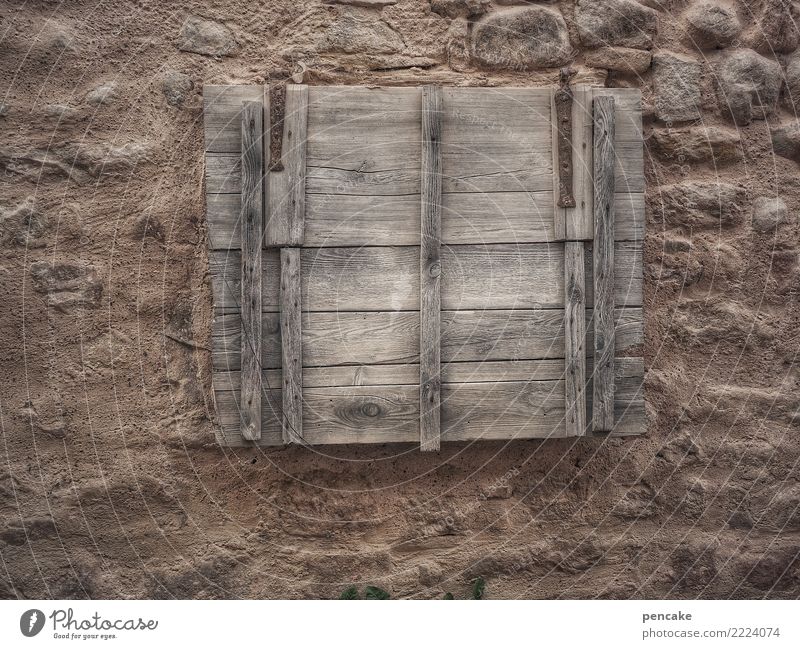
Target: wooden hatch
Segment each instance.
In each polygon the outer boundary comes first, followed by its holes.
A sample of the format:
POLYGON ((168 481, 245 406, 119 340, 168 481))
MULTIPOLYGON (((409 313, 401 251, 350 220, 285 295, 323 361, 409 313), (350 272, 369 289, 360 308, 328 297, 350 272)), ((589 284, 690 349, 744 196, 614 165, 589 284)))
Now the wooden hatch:
POLYGON ((204 91, 207 220, 214 305, 213 382, 222 445, 254 445, 412 442, 433 451, 446 441, 641 434, 646 431, 642 357, 642 246, 644 231, 644 187, 640 92, 634 89, 570 88, 313 87, 289 85, 269 89, 259 86, 206 86, 204 91))

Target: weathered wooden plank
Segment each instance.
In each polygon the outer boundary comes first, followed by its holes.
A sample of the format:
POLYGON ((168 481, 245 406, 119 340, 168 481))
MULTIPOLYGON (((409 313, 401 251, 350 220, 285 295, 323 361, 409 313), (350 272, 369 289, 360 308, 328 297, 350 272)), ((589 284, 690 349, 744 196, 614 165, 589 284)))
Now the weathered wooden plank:
POLYGON ((240 152, 231 153, 227 152, 210 152, 205 155, 206 194, 237 194, 241 192, 241 157, 240 152))
POLYGON ((429 85, 423 88, 422 99, 421 206, 420 276, 420 450, 425 451, 438 451, 440 447, 440 431, 441 366, 440 353, 441 325, 441 297, 440 290, 441 266, 442 158, 441 154, 442 138, 443 104, 441 88, 429 85))
POLYGON ((242 172, 241 229, 241 291, 240 295, 242 328, 241 345, 242 400, 241 405, 241 428, 243 439, 256 441, 261 435, 261 403, 262 281, 263 185, 263 102, 244 102, 241 114, 241 164, 242 172))
POLYGON ((490 192, 541 191, 552 192, 551 178, 553 169, 551 155, 549 89, 533 88, 447 88, 443 90, 445 110, 443 129, 442 159, 444 192, 490 192))
MULTIPOLYGON (((564 422, 564 387, 562 379, 525 382, 443 384, 442 389, 442 419, 443 441, 565 437, 566 433, 564 422)), ((309 444, 417 442, 419 434, 419 409, 418 388, 414 385, 368 386, 307 388, 304 395, 307 406, 304 411, 304 439, 309 444)), ((644 431, 646 424, 641 388, 642 380, 640 372, 629 378, 621 374, 616 377, 616 390, 620 398, 620 415, 612 435, 623 435, 644 431)), ((236 391, 217 391, 215 395, 219 420, 222 427, 221 442, 233 446, 243 445, 237 429, 236 391)), ((273 426, 268 424, 259 444, 278 444, 273 426)), ((265 401, 265 408, 273 407, 281 401, 277 389, 265 401)), ((272 421, 273 414, 267 411, 264 422, 272 421)), ((632 359, 636 363, 641 364, 641 359, 632 359)))
MULTIPOLYGON (((442 363, 442 383, 483 383, 564 380, 564 359, 539 359, 515 361, 476 361, 468 362, 454 361, 442 363)), ((374 365, 352 365, 303 368, 303 387, 337 387, 379 385, 419 385, 419 364, 406 364, 374 365)), ((626 377, 632 378, 644 376, 643 358, 618 356, 615 362, 615 374, 617 378, 626 377)), ((220 391, 234 391, 240 388, 240 374, 237 370, 223 371, 214 372, 212 379, 214 389, 220 391)), ((279 389, 281 381, 280 369, 272 369, 261 372, 265 389, 279 389)), ((591 356, 586 359, 588 371, 592 370, 593 362, 591 356)))
MULTIPOLYGON (((564 244, 521 244, 517 245, 457 246, 442 247, 443 275, 441 290, 443 309, 562 308, 564 301, 564 244)), ((419 310, 419 290, 418 249, 410 247, 303 249, 301 253, 303 309, 311 311, 352 311, 419 310)), ((642 304, 642 260, 640 243, 618 241, 615 245, 615 303, 619 306, 638 306, 642 304)), ((238 251, 210 251, 209 260, 216 309, 238 309, 240 297, 240 257, 238 251)), ((278 311, 278 287, 275 278, 279 276, 277 253, 268 250, 263 253, 264 277, 262 303, 264 311, 278 311)), ((586 254, 587 306, 593 304, 592 257, 586 254)))
POLYGON ((501 87, 487 88, 463 87, 445 87, 443 91, 445 113, 443 126, 445 138, 462 136, 468 141, 470 134, 484 132, 505 134, 508 139, 513 139, 515 133, 527 134, 543 131, 549 134, 550 120, 550 88, 501 87))
MULTIPOLYGON (((489 194, 447 193, 442 194, 442 240, 443 244, 496 243, 541 243, 555 241, 553 192, 502 192, 489 194)), ((387 197, 379 196, 318 195, 307 194, 305 246, 378 245, 419 245, 419 194, 387 197)), ((210 194, 206 196, 209 244, 212 249, 237 249, 239 244, 238 218, 240 199, 239 194, 210 194)), ((644 235, 645 212, 644 193, 619 193, 615 193, 615 237, 617 241, 642 240, 644 235)))
MULTIPOLYGON (((309 107, 307 161, 307 190, 309 194, 342 195, 386 195, 407 196, 420 193, 420 118, 421 90, 417 88, 313 87, 309 89, 309 107)), ((414 202, 417 223, 415 243, 418 243, 418 197, 414 202)))
POLYGON ((336 167, 309 165, 307 169, 306 184, 307 195, 317 194, 343 196, 406 196, 418 194, 420 187, 420 169, 393 169, 372 171, 364 169, 344 169, 336 167))
POLYGON ((590 240, 593 235, 592 204, 593 197, 592 164, 592 88, 584 86, 575 87, 572 111, 573 127, 573 152, 574 162, 573 189, 576 206, 565 209, 566 235, 567 240, 590 240))
MULTIPOLYGON (((564 309, 532 310, 442 311, 441 357, 443 362, 547 359, 564 358, 564 309)), ((302 314, 302 339, 304 367, 417 363, 419 355, 419 312, 316 313, 302 314)), ((240 320, 238 313, 216 315, 212 327, 212 364, 215 370, 239 370, 240 320)), ((642 312, 640 308, 620 308, 615 313, 616 347, 621 351, 642 343, 642 312)), ((264 313, 262 323, 263 332, 262 365, 265 369, 281 368, 280 317, 275 313, 264 313)), ((593 339, 592 312, 587 310, 587 349, 592 349, 593 339)))
POLYGON ((261 101, 263 96, 263 87, 255 85, 204 85, 203 90, 203 115, 205 148, 206 152, 217 152, 239 154, 241 150, 241 115, 242 103, 246 101, 261 101))
POLYGON ((381 125, 388 129, 400 124, 411 124, 416 126, 417 137, 415 141, 419 142, 421 87, 333 86, 311 86, 309 90, 309 133, 313 136, 321 132, 338 130, 350 124, 361 124, 368 119, 372 124, 381 125))
POLYGON ((643 154, 643 145, 641 141, 624 141, 615 143, 614 173, 615 181, 615 191, 619 193, 643 193, 645 189, 643 154))
POLYGON ((269 188, 268 192, 269 216, 266 225, 266 246, 291 246, 302 245, 304 241, 306 202, 306 158, 308 99, 308 87, 304 85, 287 85, 286 90, 282 153, 281 158, 282 170, 271 169, 268 176, 269 188))
POLYGON ((615 126, 613 97, 603 96, 594 99, 593 113, 594 121, 593 169, 594 183, 594 238, 593 247, 595 336, 594 341, 593 408, 593 432, 612 431, 614 423, 614 364, 615 348, 613 316, 614 310, 614 194, 615 180, 613 170, 615 152, 614 139, 615 126))
POLYGON ((283 439, 285 443, 301 443, 303 439, 303 424, 302 420, 303 404, 302 386, 303 348, 301 317, 301 260, 299 248, 282 248, 281 253, 280 314, 282 386, 282 415, 283 439))
POLYGON ((565 378, 566 436, 580 436, 586 433, 586 398, 585 394, 586 376, 585 328, 586 321, 585 301, 584 243, 569 241, 565 243, 565 378))
MULTIPOLYGON (((454 361, 442 364, 442 383, 544 380, 560 380, 564 374, 564 363, 560 358, 517 361, 482 361, 464 362, 454 361)), ((419 363, 374 365, 351 365, 303 368, 303 387, 331 387, 369 385, 419 385, 419 363)), ((238 390, 240 386, 240 373, 235 370, 226 371, 220 370, 213 373, 212 382, 215 390, 238 390)), ((279 387, 281 382, 280 369, 262 371, 263 382, 267 389, 279 387)))
MULTIPOLYGON (((614 427, 610 433, 601 431, 592 434, 599 436, 609 435, 616 436, 641 435, 647 432, 648 423, 644 395, 644 362, 642 358, 632 358, 616 357, 614 370, 614 427)), ((593 404, 593 379, 589 378, 587 389, 588 400, 587 404, 588 412, 592 412, 593 404)))

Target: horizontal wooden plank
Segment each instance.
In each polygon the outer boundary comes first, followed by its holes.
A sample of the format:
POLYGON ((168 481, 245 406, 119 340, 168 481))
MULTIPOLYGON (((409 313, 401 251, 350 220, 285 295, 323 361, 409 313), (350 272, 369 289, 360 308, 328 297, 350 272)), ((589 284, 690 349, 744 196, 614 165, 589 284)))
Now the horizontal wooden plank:
MULTIPOLYGON (((419 194, 386 198, 381 196, 317 195, 307 194, 306 244, 310 246, 373 245, 419 245, 419 194)), ((468 243, 532 243, 553 241, 552 192, 509 192, 484 194, 443 194, 443 242, 447 244, 468 243)), ((238 194, 208 194, 206 198, 209 244, 212 249, 237 249, 239 245, 239 210, 240 198, 238 194)), ((644 235, 645 213, 644 193, 617 193, 615 205, 616 222, 615 235, 618 241, 634 240, 641 241, 644 235)))
POLYGON ((370 119, 379 124, 388 121, 390 125, 400 123, 413 123, 419 127, 421 106, 421 88, 415 87, 319 86, 309 86, 309 127, 313 126, 314 130, 325 131, 363 120, 370 119))
POLYGON ((419 169, 403 168, 382 170, 352 169, 324 166, 317 166, 309 165, 307 169, 306 184, 306 190, 309 195, 314 194, 351 196, 404 196, 418 193, 420 189, 420 178, 419 169))
MULTIPOLYGON (((554 244, 443 246, 442 305, 446 309, 557 308, 563 306, 563 245, 554 244)), ((335 248, 308 248, 302 250, 302 284, 303 308, 308 311, 417 310, 419 302, 418 251, 415 247, 335 248)), ((641 247, 635 242, 616 242, 615 247, 615 303, 619 306, 638 306, 642 304, 642 266, 641 247)), ((215 307, 221 310, 238 308, 240 265, 238 251, 210 251, 209 258, 215 307)), ((279 271, 276 252, 267 250, 262 259, 264 276, 262 302, 264 311, 278 310, 277 280, 279 271)), ((587 306, 593 302, 591 263, 587 263, 587 306)), ((587 245, 587 260, 591 260, 590 249, 587 245)))
POLYGON ((240 130, 241 118, 240 114, 242 101, 262 101, 264 96, 263 87, 258 85, 204 85, 203 90, 203 109, 205 151, 240 154, 241 150, 241 141, 240 130))
MULTIPOLYGON (((462 361, 520 360, 562 358, 564 349, 564 309, 545 309, 541 310, 442 311, 442 326, 441 355, 443 362, 462 361)), ((303 361, 305 367, 416 363, 419 355, 419 312, 404 312, 326 313, 303 313, 302 326, 303 361)), ((215 370, 239 370, 239 357, 241 322, 238 313, 216 315, 212 327, 212 364, 215 370)), ((625 350, 642 343, 642 312, 640 308, 620 308, 615 313, 615 338, 619 350, 625 350)), ((267 370, 281 367, 279 314, 265 313, 262 320, 263 338, 262 366, 267 370)), ((587 350, 593 341, 592 311, 587 311, 587 350)))
MULTIPOLYGON (((506 361, 449 362, 442 364, 442 383, 488 383, 514 381, 529 381, 560 380, 564 378, 565 368, 565 359, 549 359, 506 361)), ((337 387, 379 385, 417 385, 419 380, 419 366, 415 364, 352 365, 304 368, 303 387, 337 387)), ((619 377, 631 377, 644 376, 644 365, 642 357, 617 357, 615 369, 619 377)), ((213 373, 213 389, 221 391, 234 391, 240 388, 240 374, 237 370, 224 371, 220 370, 213 373)), ((281 386, 281 371, 276 369, 262 371, 263 386, 271 390, 281 386)), ((591 357, 587 357, 587 367, 590 374, 593 365, 591 357)))
MULTIPOLYGON (((444 441, 563 437, 565 433, 564 416, 564 385, 562 379, 522 382, 474 383, 444 384, 442 390, 442 435, 444 441)), ((303 437, 307 444, 418 442, 419 399, 417 385, 388 385, 384 386, 322 387, 304 389, 303 437)), ((622 404, 613 435, 644 431, 646 425, 640 379, 637 373, 633 378, 621 375, 616 378, 616 391, 622 404)), ((238 431, 238 395, 234 390, 215 391, 218 419, 221 426, 221 442, 231 446, 244 446, 238 431)), ((280 390, 266 390, 261 445, 281 444, 279 414, 275 410, 280 402, 280 390)))

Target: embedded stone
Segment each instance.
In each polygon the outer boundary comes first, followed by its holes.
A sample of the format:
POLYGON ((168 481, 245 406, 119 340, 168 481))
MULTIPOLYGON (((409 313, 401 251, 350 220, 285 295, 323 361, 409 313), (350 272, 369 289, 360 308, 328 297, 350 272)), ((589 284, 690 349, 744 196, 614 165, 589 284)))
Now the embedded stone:
POLYGON ((175 70, 167 70, 161 82, 161 89, 169 105, 177 106, 183 103, 187 96, 194 89, 194 84, 190 77, 187 75, 175 70))
POLYGON ((749 31, 745 40, 752 48, 768 55, 792 53, 797 48, 800 41, 800 34, 798 30, 798 23, 800 16, 789 0, 764 0, 760 16, 758 20, 749 31))
POLYGON ((743 156, 741 137, 738 131, 732 129, 711 126, 707 127, 697 127, 654 130, 650 142, 651 149, 662 158, 675 161, 679 163, 690 162, 707 162, 722 163, 740 160, 743 156))
POLYGON ((794 55, 789 60, 786 69, 785 77, 787 92, 787 97, 790 103, 790 108, 800 107, 800 56, 794 55))
POLYGON ((661 187, 657 200, 660 199, 661 205, 654 204, 653 210, 657 215, 660 211, 667 225, 694 228, 711 228, 737 225, 742 219, 742 205, 746 197, 746 191, 739 185, 716 181, 689 181, 671 185, 666 185, 661 187))
POLYGON ((61 310, 76 306, 97 307, 100 302, 103 288, 102 281, 93 266, 83 263, 38 261, 30 265, 30 272, 34 288, 37 292, 47 294, 49 305, 61 310))
POLYGON ((800 122, 796 121, 789 124, 771 129, 771 135, 773 150, 777 155, 800 162, 800 122))
POLYGON ((580 39, 583 45, 591 47, 621 46, 642 49, 651 49, 657 33, 657 12, 632 0, 580 0, 576 12, 576 22, 580 39))
POLYGON ((788 210, 783 200, 778 197, 759 197, 754 200, 753 204, 752 225, 753 229, 759 232, 766 232, 774 229, 782 223, 786 222, 788 215, 788 210))
POLYGON ((670 52, 659 52, 653 56, 655 103, 655 111, 658 119, 667 122, 679 122, 699 119, 701 115, 700 106, 701 95, 700 90, 701 64, 695 60, 670 52))
POLYGON ((45 246, 43 236, 48 226, 48 217, 37 208, 32 196, 21 202, 10 206, 0 206, 0 241, 5 245, 15 245, 30 248, 45 246))
POLYGON ((323 4, 336 4, 347 5, 370 8, 381 8, 396 4, 398 0, 323 0, 323 4))
POLYGON ((474 58, 485 66, 492 68, 523 70, 546 67, 560 67, 570 62, 573 55, 566 24, 560 13, 552 9, 536 6, 505 10, 491 14, 475 24, 473 28, 472 46, 474 58))
POLYGON ((403 40, 395 30, 370 12, 364 12, 357 10, 345 10, 340 13, 334 22, 330 25, 322 38, 321 49, 325 51, 352 54, 391 54, 401 51, 404 47, 403 40))
POLYGON ((441 16, 453 19, 459 17, 471 17, 483 15, 490 9, 490 0, 430 0, 431 11, 441 16))
POLYGON ((469 70, 471 66, 469 39, 469 24, 466 18, 458 18, 451 21, 446 37, 446 45, 445 50, 449 67, 458 72, 463 72, 469 70))
POLYGON ((715 2, 709 2, 696 3, 686 13, 686 18, 689 34, 694 44, 703 49, 724 47, 730 45, 741 32, 742 26, 735 12, 731 7, 715 2))
POLYGON ((718 66, 717 78, 723 114, 728 114, 737 125, 747 125, 754 119, 762 119, 773 112, 778 100, 782 83, 781 69, 778 63, 762 56, 751 50, 739 50, 725 55, 718 66))
POLYGON ((182 51, 196 53, 207 56, 222 57, 230 55, 235 49, 237 45, 233 32, 223 24, 194 15, 189 15, 181 28, 178 47, 182 51))
POLYGON ((110 82, 94 89, 86 94, 86 102, 96 106, 113 103, 116 99, 118 95, 117 88, 117 84, 114 82, 110 82))
POLYGON ((625 74, 642 74, 650 67, 652 56, 651 51, 622 47, 603 47, 598 49, 587 51, 584 56, 584 61, 587 66, 615 71, 625 74))

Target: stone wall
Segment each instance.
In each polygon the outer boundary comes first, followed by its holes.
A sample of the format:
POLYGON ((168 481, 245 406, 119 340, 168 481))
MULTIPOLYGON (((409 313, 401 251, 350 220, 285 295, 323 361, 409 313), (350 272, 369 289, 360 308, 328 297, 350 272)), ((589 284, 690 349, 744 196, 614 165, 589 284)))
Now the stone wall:
POLYGON ((401 597, 465 596, 471 577, 484 576, 489 597, 800 597, 800 492, 798 468, 798 229, 800 130, 794 103, 800 100, 797 3, 782 0, 598 0, 535 2, 508 0, 217 0, 210 2, 53 3, 3 4, 0 68, 0 282, 4 306, 0 321, 0 557, 0 597, 335 597, 347 583, 374 583, 401 597), (652 425, 647 437, 627 440, 448 444, 438 456, 394 446, 223 451, 214 445, 209 383, 210 300, 204 227, 201 94, 204 83, 261 83, 281 69, 308 83, 552 85, 564 64, 578 71, 573 82, 641 87, 644 95, 648 200, 645 268, 647 395, 652 425))

